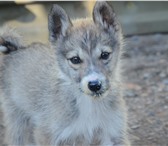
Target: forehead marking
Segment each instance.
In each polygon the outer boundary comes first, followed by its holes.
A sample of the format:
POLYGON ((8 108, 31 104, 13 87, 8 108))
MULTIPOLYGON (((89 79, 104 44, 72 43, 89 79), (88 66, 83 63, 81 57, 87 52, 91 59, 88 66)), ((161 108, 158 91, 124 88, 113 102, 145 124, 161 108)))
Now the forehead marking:
POLYGON ((86 51, 87 53, 91 54, 93 49, 96 49, 96 47, 98 40, 98 36, 97 38, 96 33, 91 30, 87 30, 83 32, 83 37, 81 41, 81 46, 82 50, 86 51))

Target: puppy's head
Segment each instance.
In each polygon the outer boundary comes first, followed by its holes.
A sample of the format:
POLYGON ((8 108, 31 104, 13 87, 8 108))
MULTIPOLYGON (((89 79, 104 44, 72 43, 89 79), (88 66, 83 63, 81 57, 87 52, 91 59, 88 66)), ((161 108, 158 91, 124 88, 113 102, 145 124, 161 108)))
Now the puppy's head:
POLYGON ((79 87, 80 91, 86 94, 93 96, 101 96, 109 90, 113 90, 113 86, 117 81, 119 73, 119 66, 122 43, 122 35, 120 26, 113 10, 108 3, 104 2, 96 2, 93 11, 93 19, 83 19, 77 20, 72 23, 70 19, 66 13, 60 6, 54 5, 49 15, 49 37, 52 47, 56 49, 57 60, 60 70, 74 83, 79 87))

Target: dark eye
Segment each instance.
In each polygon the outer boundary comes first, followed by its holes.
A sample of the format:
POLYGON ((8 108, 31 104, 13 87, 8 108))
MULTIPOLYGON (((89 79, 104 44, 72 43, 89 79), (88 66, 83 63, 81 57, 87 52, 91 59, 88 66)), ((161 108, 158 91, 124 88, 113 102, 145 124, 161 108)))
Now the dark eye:
POLYGON ((80 64, 82 62, 80 58, 77 56, 73 57, 69 59, 73 64, 80 64))
POLYGON ((109 58, 110 54, 109 52, 102 52, 100 58, 100 59, 107 60, 109 58))

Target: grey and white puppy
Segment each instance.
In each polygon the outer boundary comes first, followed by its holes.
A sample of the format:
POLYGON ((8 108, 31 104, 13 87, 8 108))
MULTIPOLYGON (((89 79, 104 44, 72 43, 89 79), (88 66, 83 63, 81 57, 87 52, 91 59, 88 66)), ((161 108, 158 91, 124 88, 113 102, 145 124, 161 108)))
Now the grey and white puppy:
POLYGON ((18 35, 9 30, 1 34, 0 43, 0 49, 4 54, 3 64, 1 68, 1 88, 4 117, 6 128, 6 140, 9 145, 85 145, 107 145, 112 146, 129 145, 127 134, 127 129, 126 108, 122 97, 121 80, 121 73, 122 63, 121 59, 123 50, 122 47, 122 32, 119 23, 111 6, 105 2, 96 2, 93 11, 93 19, 77 19, 72 22, 64 10, 57 5, 53 5, 49 15, 48 23, 49 29, 49 36, 50 46, 46 46, 38 43, 25 46, 21 41, 18 35))

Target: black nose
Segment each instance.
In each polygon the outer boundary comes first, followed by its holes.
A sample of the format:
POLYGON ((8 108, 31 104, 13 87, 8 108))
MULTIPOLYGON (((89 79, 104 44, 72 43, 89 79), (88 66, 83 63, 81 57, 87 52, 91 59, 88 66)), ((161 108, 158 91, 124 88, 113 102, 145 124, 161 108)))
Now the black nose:
POLYGON ((88 87, 91 91, 96 92, 100 90, 101 88, 101 82, 99 81, 91 81, 88 83, 88 87))

